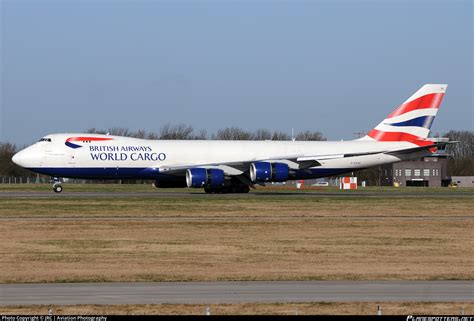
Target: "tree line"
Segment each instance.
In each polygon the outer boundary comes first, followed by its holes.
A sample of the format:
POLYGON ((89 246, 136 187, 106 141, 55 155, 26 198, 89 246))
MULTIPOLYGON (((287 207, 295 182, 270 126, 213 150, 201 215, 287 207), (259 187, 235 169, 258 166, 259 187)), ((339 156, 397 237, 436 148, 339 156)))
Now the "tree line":
MULTIPOLYGON (((219 130, 215 133, 208 135, 205 129, 195 130, 192 126, 184 124, 173 125, 168 123, 161 127, 160 132, 148 132, 144 130, 132 131, 126 128, 118 127, 110 128, 106 130, 91 128, 86 131, 88 133, 105 134, 130 137, 145 139, 179 140, 204 140, 208 139, 215 140, 270 140, 281 141, 293 139, 290 134, 282 131, 273 131, 266 129, 259 129, 252 131, 236 127, 229 127, 219 130)), ((307 130, 299 133, 293 138, 298 141, 325 141, 326 139, 320 131, 313 131, 307 130)))
POLYGON ((451 130, 442 137, 449 137, 451 141, 456 141, 459 143, 453 144, 449 144, 446 149, 446 151, 450 158, 448 162, 448 173, 452 176, 474 176, 474 131, 465 131, 451 130))
POLYGON ((9 143, 0 143, 0 176, 11 176, 22 177, 33 176, 33 173, 18 166, 11 161, 11 159, 18 150, 17 146, 13 144, 9 143))

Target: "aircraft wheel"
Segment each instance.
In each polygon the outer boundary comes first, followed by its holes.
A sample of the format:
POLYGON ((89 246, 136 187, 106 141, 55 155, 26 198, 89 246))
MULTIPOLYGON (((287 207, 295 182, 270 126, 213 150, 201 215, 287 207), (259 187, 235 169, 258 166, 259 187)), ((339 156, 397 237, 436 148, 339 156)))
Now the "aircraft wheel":
POLYGON ((56 193, 61 193, 63 191, 63 187, 60 185, 57 185, 53 186, 53 191, 56 193))

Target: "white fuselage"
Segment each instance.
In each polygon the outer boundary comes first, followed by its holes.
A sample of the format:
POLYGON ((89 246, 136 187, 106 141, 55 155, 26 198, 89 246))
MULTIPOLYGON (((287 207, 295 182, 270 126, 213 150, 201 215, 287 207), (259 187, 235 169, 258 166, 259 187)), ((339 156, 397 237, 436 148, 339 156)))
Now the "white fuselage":
MULTIPOLYGON (((148 140, 125 137, 91 134, 54 134, 46 136, 41 141, 27 148, 15 155, 14 162, 33 171, 53 176, 94 178, 117 177, 153 178, 150 169, 157 169, 160 173, 166 173, 167 169, 233 164, 244 164, 256 161, 273 160, 283 160, 291 165, 291 159, 316 157, 320 166, 310 168, 310 172, 306 171, 302 178, 319 177, 395 162, 404 159, 408 156, 385 154, 390 151, 398 151, 417 147, 410 142, 385 142, 357 140, 353 141, 318 141, 314 142, 292 141, 228 141, 206 140, 148 140), (74 141, 75 148, 65 145, 69 137, 90 137, 109 140, 99 141, 74 141), (346 157, 336 156, 349 154, 369 154, 360 156, 346 157)), ((240 174, 233 168, 229 174, 240 174)))
MULTIPOLYGON (((191 140, 149 140, 106 135, 77 133, 54 134, 43 137, 39 142, 15 154, 12 160, 17 164, 32 171, 56 177, 103 179, 123 178, 142 179, 154 179, 157 187, 204 187, 206 193, 248 192, 255 183, 282 182, 292 179, 307 179, 331 176, 426 155, 439 146, 428 139, 431 126, 447 88, 447 84, 425 84, 362 138, 352 141, 241 141, 191 140)), ((55 186, 55 192, 60 192, 63 188, 55 186)))

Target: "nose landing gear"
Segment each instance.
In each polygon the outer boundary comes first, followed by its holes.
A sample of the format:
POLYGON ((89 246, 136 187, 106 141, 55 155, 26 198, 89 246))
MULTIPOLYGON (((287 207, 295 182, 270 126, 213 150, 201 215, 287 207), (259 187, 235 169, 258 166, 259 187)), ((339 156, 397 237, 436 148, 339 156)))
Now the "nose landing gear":
POLYGON ((51 181, 53 184, 53 191, 56 193, 61 193, 63 191, 62 182, 61 184, 61 179, 56 177, 52 177, 51 180, 51 181))
POLYGON ((53 186, 53 191, 56 193, 61 193, 63 191, 63 187, 62 187, 61 183, 55 183, 53 186))

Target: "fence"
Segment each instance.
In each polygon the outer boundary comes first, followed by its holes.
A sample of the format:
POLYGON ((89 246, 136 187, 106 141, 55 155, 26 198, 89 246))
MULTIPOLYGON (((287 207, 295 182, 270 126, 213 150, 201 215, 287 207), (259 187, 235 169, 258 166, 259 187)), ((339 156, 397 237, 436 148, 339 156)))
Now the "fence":
MULTIPOLYGON (((0 176, 0 184, 52 184, 51 178, 47 177, 40 176, 26 177, 4 176, 0 176)), ((96 180, 76 179, 72 179, 62 178, 61 181, 70 184, 149 184, 151 180, 96 180)))
POLYGON ((3 184, 25 184, 44 183, 48 183, 49 179, 41 177, 17 177, 7 176, 3 176, 1 177, 0 178, 0 183, 3 184))

